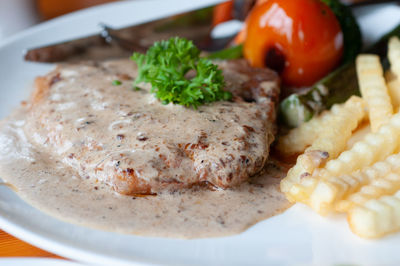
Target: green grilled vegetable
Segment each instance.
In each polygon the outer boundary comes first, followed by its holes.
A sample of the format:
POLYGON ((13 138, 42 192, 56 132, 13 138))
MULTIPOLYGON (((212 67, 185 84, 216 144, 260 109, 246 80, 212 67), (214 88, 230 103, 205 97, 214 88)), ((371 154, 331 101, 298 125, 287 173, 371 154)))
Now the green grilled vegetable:
POLYGON ((146 54, 134 53, 131 58, 138 66, 138 76, 135 81, 134 85, 140 82, 150 83, 152 86, 151 91, 162 103, 166 104, 170 103, 179 104, 188 107, 197 108, 200 104, 208 103, 220 100, 228 100, 232 97, 231 93, 223 90, 225 85, 222 71, 208 59, 200 57, 200 51, 193 43, 193 42, 183 38, 174 37, 166 41, 155 42, 154 45, 147 50, 146 54))
POLYGON ((343 5, 342 3, 337 0, 320 0, 324 3, 332 10, 338 20, 341 27, 343 33, 344 49, 343 57, 342 62, 344 63, 352 61, 361 50, 362 45, 362 41, 361 34, 359 27, 355 18, 352 13, 351 9, 347 6, 343 5))
POLYGON ((218 59, 225 60, 238 59, 243 57, 243 45, 241 44, 239 45, 238 45, 226 48, 225 49, 214 52, 207 56, 207 58, 212 59, 218 59))
MULTIPOLYGON (((302 123, 307 121, 312 118, 313 115, 331 107, 334 103, 341 103, 347 100, 352 95, 359 95, 359 91, 354 60, 352 60, 327 76, 317 83, 308 91, 302 94, 292 94, 281 102, 279 108, 279 115, 280 121, 290 127, 296 127, 302 123)), ((387 52, 387 41, 392 36, 400 36, 400 24, 397 27, 384 36, 375 44, 365 52, 377 54, 383 59, 383 66, 387 67, 388 65, 386 56, 387 52)))

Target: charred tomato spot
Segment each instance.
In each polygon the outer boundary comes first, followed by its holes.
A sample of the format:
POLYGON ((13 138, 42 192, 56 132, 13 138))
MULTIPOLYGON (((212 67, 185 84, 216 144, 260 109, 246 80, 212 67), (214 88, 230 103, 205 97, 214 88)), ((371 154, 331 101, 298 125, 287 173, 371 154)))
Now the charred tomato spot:
POLYGON ((281 73, 282 73, 285 67, 285 57, 281 50, 280 50, 276 47, 272 47, 268 48, 265 54, 265 66, 270 68, 274 70, 280 74, 281 73))

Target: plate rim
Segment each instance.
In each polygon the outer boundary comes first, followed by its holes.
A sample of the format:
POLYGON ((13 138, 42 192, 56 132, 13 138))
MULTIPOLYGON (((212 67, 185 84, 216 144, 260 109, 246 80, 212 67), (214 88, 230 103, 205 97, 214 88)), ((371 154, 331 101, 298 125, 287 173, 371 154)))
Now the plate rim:
MULTIPOLYGON (((163 262, 136 257, 135 261, 119 259, 114 256, 111 257, 88 250, 84 250, 67 245, 63 242, 59 242, 47 238, 39 233, 32 232, 27 228, 11 222, 7 218, 0 215, 0 228, 5 231, 25 241, 48 251, 73 259, 85 257, 85 262, 97 263, 101 260, 106 264, 113 264, 118 263, 118 265, 161 265, 159 264, 167 265, 163 262)), ((94 12, 93 10, 101 9, 105 6, 109 7, 118 4, 127 3, 121 2, 116 2, 83 10, 69 14, 63 16, 37 25, 7 38, 0 42, 0 50, 15 42, 25 38, 30 35, 38 32, 43 31, 58 24, 62 24, 78 15, 82 15, 89 11, 94 12)), ((163 0, 150 0, 155 2, 163 0)), ((221 2, 221 0, 215 0, 215 2, 221 2)))

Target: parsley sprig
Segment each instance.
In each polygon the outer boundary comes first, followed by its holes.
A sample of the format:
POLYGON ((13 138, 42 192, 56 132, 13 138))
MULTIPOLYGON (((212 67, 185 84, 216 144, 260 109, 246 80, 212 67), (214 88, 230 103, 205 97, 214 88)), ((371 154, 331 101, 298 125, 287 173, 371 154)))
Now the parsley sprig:
POLYGON ((165 41, 155 42, 153 46, 149 48, 146 54, 134 53, 131 58, 138 66, 138 76, 135 81, 135 84, 142 82, 150 83, 152 86, 151 91, 163 104, 173 103, 195 108, 204 103, 209 103, 220 100, 230 100, 232 97, 231 93, 223 90, 225 85, 224 78, 220 69, 208 59, 200 57, 200 50, 189 40, 182 38, 175 37, 165 41))

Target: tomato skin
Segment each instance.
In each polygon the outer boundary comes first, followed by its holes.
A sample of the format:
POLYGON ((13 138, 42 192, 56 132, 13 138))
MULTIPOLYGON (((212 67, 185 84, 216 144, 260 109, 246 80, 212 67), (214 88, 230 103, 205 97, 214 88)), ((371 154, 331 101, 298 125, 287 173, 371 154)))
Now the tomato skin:
POLYGON ((333 12, 323 3, 319 0, 267 0, 255 6, 247 20, 246 27, 247 35, 244 44, 244 55, 253 67, 271 67, 280 72, 284 85, 299 87, 311 85, 326 75, 340 63, 343 52, 343 36, 340 25, 333 12))

